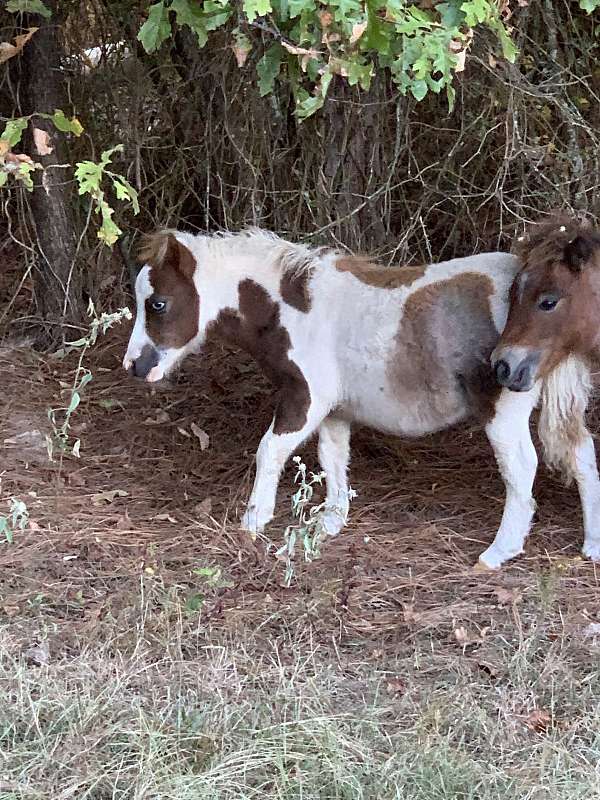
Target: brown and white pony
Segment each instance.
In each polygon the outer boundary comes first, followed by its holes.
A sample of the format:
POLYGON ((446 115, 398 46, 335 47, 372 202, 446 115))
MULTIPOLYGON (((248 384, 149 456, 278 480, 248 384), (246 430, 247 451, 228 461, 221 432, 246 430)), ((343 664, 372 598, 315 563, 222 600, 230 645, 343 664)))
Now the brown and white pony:
MULTIPOLYGON (((584 530, 583 554, 600 561, 600 487, 594 443, 585 423, 585 414, 591 390, 591 367, 600 360, 600 232, 573 217, 553 216, 545 222, 534 226, 518 241, 515 249, 523 267, 511 287, 509 316, 503 334, 492 355, 493 368, 498 382, 511 390, 530 396, 541 396, 539 431, 546 461, 577 483, 583 508, 584 530)), ((532 484, 535 471, 533 462, 523 461, 522 485, 532 484)), ((514 548, 522 548, 524 537, 515 533, 514 548)), ((532 450, 528 436, 521 446, 532 450)))
POLYGON ((347 481, 352 421, 386 432, 412 438, 440 430, 475 415, 482 419, 506 483, 506 505, 495 541, 481 556, 482 565, 495 568, 520 551, 534 511, 531 488, 537 462, 529 431, 529 416, 542 391, 543 402, 554 407, 560 401, 555 392, 563 378, 551 372, 541 388, 520 394, 496 385, 489 358, 507 318, 509 289, 520 266, 516 257, 505 253, 487 253, 424 267, 383 268, 329 249, 292 244, 272 234, 254 229, 242 233, 210 236, 168 231, 150 237, 136 284, 137 316, 123 366, 148 382, 161 380, 189 353, 199 350, 210 332, 249 351, 279 390, 274 417, 258 448, 256 479, 241 526, 256 534, 272 519, 280 473, 289 456, 314 432, 319 432, 319 459, 327 477, 326 511, 321 522, 328 533, 337 534, 346 522, 349 490, 347 481))

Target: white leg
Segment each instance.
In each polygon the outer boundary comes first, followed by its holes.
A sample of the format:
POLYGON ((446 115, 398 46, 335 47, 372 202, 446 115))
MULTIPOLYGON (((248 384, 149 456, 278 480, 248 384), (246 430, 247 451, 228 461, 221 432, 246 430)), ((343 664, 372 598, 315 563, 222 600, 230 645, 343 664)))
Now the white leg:
POLYGON ((321 424, 319 428, 319 462, 326 475, 326 484, 327 488, 326 505, 322 518, 322 523, 325 530, 329 535, 337 535, 346 523, 349 505, 349 488, 347 482, 347 471, 350 455, 350 423, 335 417, 329 416, 321 424))
POLYGON ((275 506, 277 488, 280 475, 287 460, 297 447, 314 433, 323 418, 324 414, 316 412, 313 403, 308 416, 307 422, 301 430, 293 433, 277 434, 273 433, 274 421, 261 440, 256 456, 257 472, 247 509, 241 521, 241 528, 255 534, 263 531, 266 524, 272 519, 275 506))
POLYGON ((588 434, 581 444, 575 449, 576 470, 575 475, 582 504, 584 527, 584 535, 583 554, 595 561, 600 561, 600 485, 594 443, 592 437, 588 434))
POLYGON ((496 404, 495 415, 485 428, 505 484, 506 496, 502 520, 494 541, 481 555, 479 560, 483 567, 497 569, 506 561, 522 552, 525 539, 529 531, 535 507, 532 491, 538 460, 529 429, 529 418, 539 396, 539 389, 535 387, 530 392, 518 393, 503 390, 496 404))

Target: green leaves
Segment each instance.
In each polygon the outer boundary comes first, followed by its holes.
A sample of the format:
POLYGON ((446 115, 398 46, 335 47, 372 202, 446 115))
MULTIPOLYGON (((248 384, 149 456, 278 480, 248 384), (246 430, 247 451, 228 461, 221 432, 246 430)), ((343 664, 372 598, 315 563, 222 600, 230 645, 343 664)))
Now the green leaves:
MULTIPOLYGON (((148 6, 148 15, 137 36, 148 52, 155 52, 171 35, 171 22, 195 32, 199 46, 204 46, 211 31, 220 27, 235 13, 237 26, 232 34, 231 47, 241 67, 256 46, 262 44, 265 49, 256 66, 259 93, 262 97, 273 91, 276 81, 286 81, 295 93, 297 117, 304 119, 318 111, 325 101, 333 75, 339 75, 351 85, 367 90, 376 71, 389 69, 399 90, 421 101, 431 92, 438 94, 445 90, 451 107, 455 95, 452 84, 455 73, 464 69, 470 43, 477 28, 483 25, 494 31, 505 58, 514 61, 516 49, 501 16, 501 8, 497 0, 444 0, 439 3, 408 2, 404 0, 244 0, 237 5, 231 0, 161 0, 148 6), (260 17, 267 17, 261 38, 252 35, 253 23, 260 17)), ((600 5, 600 0, 579 0, 582 7, 591 10, 600 5)))
MULTIPOLYGON (((187 26, 194 32, 197 38, 199 47, 204 47, 207 41, 208 33, 222 26, 230 17, 233 10, 229 0, 206 0, 202 3, 198 0, 161 0, 149 7, 147 20, 141 27, 137 38, 142 44, 147 53, 156 52, 160 47, 171 35, 170 12, 174 13, 176 24, 181 27, 187 26)), ((263 4, 269 0, 256 0, 256 2, 263 4)))
POLYGON ((135 214, 137 215, 140 209, 137 192, 123 176, 117 176, 113 178, 113 185, 117 199, 131 202, 135 214))
POLYGON ((600 0, 579 0, 579 5, 582 9, 588 13, 591 13, 600 7, 600 0))
POLYGON ((13 13, 19 13, 38 14, 47 19, 51 18, 51 12, 44 4, 41 0, 9 0, 6 4, 6 11, 13 13))
POLYGON ((61 109, 57 109, 50 118, 57 129, 62 132, 68 133, 72 133, 76 136, 79 137, 83 131, 83 127, 77 118, 73 117, 70 121, 61 109))
POLYGON ((148 17, 146 21, 141 27, 137 37, 142 44, 147 53, 155 52, 171 34, 171 29, 168 17, 168 12, 164 2, 160 1, 150 6, 148 17))
POLYGON ((275 81, 279 76, 281 68, 281 63, 286 51, 280 44, 276 43, 269 48, 257 64, 257 71, 259 79, 259 90, 261 97, 266 95, 272 92, 275 81))
POLYGON ((466 24, 471 27, 475 26, 479 23, 487 22, 491 17, 493 12, 491 5, 487 0, 467 0, 467 2, 462 2, 460 9, 464 12, 466 24))
POLYGON ((0 140, 5 141, 10 149, 20 142, 23 132, 27 127, 29 120, 28 116, 9 120, 6 124, 4 130, 0 136, 0 140))
POLYGON ((243 9, 249 21, 252 22, 257 17, 267 15, 272 9, 271 0, 243 0, 243 9))
POLYGON ((78 191, 79 195, 89 194, 95 206, 95 212, 101 216, 101 225, 98 231, 98 238, 108 246, 112 246, 118 239, 122 232, 112 218, 114 210, 106 200, 102 183, 105 175, 111 180, 117 199, 131 203, 135 214, 139 213, 139 205, 137 192, 123 176, 112 172, 105 168, 111 163, 112 154, 123 151, 123 145, 118 145, 108 150, 103 152, 99 163, 88 161, 79 162, 76 166, 75 177, 78 184, 78 191))
POLYGON ((199 4, 190 2, 190 0, 173 0, 171 8, 175 13, 177 24, 181 26, 187 25, 197 36, 199 46, 202 48, 206 43, 208 37, 208 33, 205 21, 205 16, 199 4))

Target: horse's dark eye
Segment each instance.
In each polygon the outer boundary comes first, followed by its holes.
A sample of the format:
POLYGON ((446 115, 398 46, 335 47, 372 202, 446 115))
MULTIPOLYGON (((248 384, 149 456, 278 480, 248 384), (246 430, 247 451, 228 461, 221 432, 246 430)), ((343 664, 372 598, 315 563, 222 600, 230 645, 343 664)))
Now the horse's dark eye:
POLYGON ((155 300, 150 303, 150 307, 153 312, 158 313, 163 313, 166 309, 166 302, 162 300, 155 300))
POLYGON ((554 310, 558 302, 558 298, 544 298, 539 301, 538 306, 540 310, 548 312, 554 310))

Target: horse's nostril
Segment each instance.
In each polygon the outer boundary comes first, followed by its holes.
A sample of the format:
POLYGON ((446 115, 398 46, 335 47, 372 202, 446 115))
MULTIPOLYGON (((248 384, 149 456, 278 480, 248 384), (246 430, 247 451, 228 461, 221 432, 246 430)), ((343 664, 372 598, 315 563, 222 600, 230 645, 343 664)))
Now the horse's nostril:
POLYGON ((511 374, 511 370, 509 365, 507 361, 501 359, 497 361, 494 367, 494 372, 497 382, 504 386, 509 379, 511 374))

